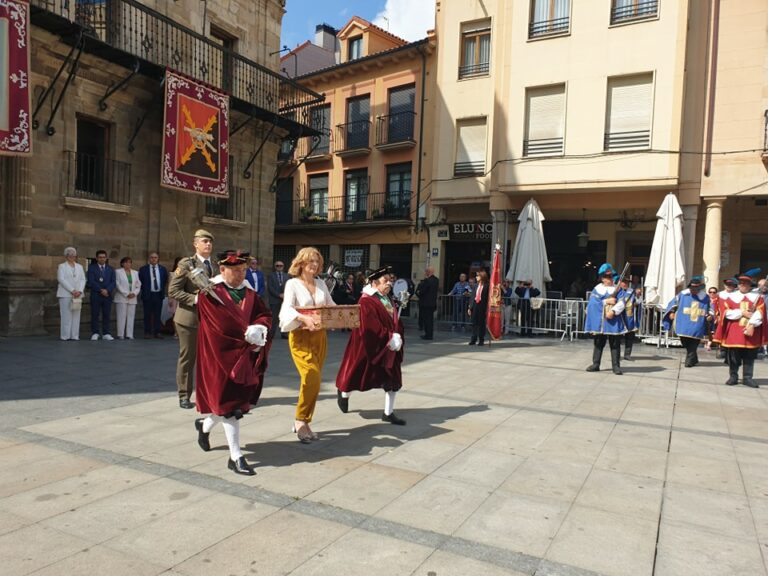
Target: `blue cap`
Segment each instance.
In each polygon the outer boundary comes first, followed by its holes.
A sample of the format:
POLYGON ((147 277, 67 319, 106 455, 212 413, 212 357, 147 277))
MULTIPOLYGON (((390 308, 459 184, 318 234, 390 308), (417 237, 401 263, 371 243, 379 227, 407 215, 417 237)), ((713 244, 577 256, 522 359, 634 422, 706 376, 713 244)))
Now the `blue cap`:
POLYGON ((746 280, 752 281, 753 278, 758 276, 761 272, 761 268, 753 268, 746 271, 742 274, 738 276, 738 280, 743 281, 748 281, 746 280))
POLYGON ((609 263, 603 263, 598 270, 598 274, 601 276, 605 275, 609 273, 613 273, 615 272, 611 264, 609 263))
POLYGON ((707 279, 705 276, 701 275, 696 275, 698 276, 693 276, 690 280, 688 284, 689 287, 698 287, 702 286, 706 284, 707 279))

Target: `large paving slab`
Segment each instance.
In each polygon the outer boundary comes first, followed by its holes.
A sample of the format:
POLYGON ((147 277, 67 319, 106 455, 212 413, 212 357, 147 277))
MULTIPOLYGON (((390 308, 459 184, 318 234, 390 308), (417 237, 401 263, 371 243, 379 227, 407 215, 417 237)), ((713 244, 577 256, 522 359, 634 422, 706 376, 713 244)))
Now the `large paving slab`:
POLYGON ((352 394, 349 414, 339 413, 333 384, 348 334, 330 333, 328 359, 313 427, 321 440, 301 446, 290 432, 299 381, 284 339, 274 342, 264 393, 258 407, 240 423, 244 452, 257 471, 256 477, 235 476, 226 468, 227 452, 222 430, 214 429, 210 453, 198 449, 193 422, 196 413, 177 408, 174 377, 178 345, 172 340, 61 342, 48 337, 0 340, 0 361, 5 368, 0 391, 0 552, 3 576, 112 575, 416 575, 423 576, 496 575, 577 576, 743 574, 768 576, 768 363, 760 359, 755 372, 762 389, 723 386, 728 371, 713 353, 702 352, 700 367, 684 369, 679 350, 637 345, 623 376, 583 371, 591 359, 590 341, 562 342, 552 338, 506 340, 483 348, 468 347, 462 335, 439 333, 435 342, 422 342, 411 325, 407 328, 404 387, 397 397, 397 413, 409 422, 404 428, 380 422, 384 396, 378 391, 352 394))

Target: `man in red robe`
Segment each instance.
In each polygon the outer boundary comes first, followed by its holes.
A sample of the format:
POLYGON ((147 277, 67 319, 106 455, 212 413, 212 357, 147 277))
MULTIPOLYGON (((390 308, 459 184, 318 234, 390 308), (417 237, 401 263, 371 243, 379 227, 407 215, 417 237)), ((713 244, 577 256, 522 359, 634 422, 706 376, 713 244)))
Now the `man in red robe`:
POLYGON ((367 277, 368 284, 364 289, 358 303, 360 307, 360 326, 353 330, 345 351, 336 380, 338 405, 345 414, 348 410, 349 396, 352 391, 365 391, 375 388, 382 388, 385 392, 385 404, 382 421, 397 425, 406 425, 405 421, 394 414, 395 393, 402 387, 401 365, 403 358, 403 325, 399 317, 399 311, 389 298, 392 287, 391 269, 386 267, 375 271, 367 277))
POLYGON ((197 305, 199 320, 197 343, 198 352, 196 378, 198 385, 196 396, 198 411, 207 417, 194 420, 198 434, 198 443, 204 451, 210 450, 209 433, 216 423, 222 422, 230 452, 228 468, 238 474, 251 475, 255 473, 242 454, 239 441, 239 421, 259 400, 271 342, 267 338, 272 323, 271 312, 245 279, 249 254, 230 250, 218 255, 219 275, 212 278, 209 288, 199 293, 197 305))
POLYGON ((758 389, 758 384, 753 380, 754 364, 759 348, 768 341, 768 332, 766 328, 766 309, 764 300, 759 294, 752 292, 752 276, 748 273, 738 276, 738 291, 721 293, 719 302, 720 312, 720 320, 714 338, 726 351, 726 357, 729 368, 729 378, 725 385, 737 385, 739 369, 743 364, 743 385, 758 389))

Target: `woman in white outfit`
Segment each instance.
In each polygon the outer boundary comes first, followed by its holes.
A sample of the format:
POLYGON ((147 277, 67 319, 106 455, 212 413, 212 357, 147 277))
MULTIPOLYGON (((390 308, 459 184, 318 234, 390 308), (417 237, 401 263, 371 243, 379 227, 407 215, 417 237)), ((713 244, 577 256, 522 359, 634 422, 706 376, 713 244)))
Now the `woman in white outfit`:
POLYGON ((137 302, 138 300, 137 296, 140 292, 141 284, 137 272, 132 270, 132 259, 129 257, 123 257, 120 262, 121 268, 116 270, 116 290, 114 298, 117 318, 117 338, 121 339, 125 338, 130 339, 134 339, 134 322, 137 302))
POLYGON ((76 262, 77 252, 74 247, 68 247, 64 249, 65 262, 58 265, 57 278, 58 282, 57 297, 59 301, 61 324, 60 338, 64 341, 69 340, 79 340, 80 319, 82 300, 86 282, 84 270, 82 266, 76 262))

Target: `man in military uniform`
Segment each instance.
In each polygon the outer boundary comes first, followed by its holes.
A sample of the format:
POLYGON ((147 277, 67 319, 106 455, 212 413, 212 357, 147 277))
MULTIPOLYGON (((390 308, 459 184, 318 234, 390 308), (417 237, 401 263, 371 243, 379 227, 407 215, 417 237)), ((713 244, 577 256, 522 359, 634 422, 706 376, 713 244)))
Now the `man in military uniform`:
POLYGON ((611 354, 612 372, 617 375, 623 374, 620 366, 621 342, 627 331, 623 314, 625 307, 622 289, 614 285, 614 269, 610 263, 605 263, 600 266, 598 273, 601 283, 595 286, 590 295, 587 308, 584 331, 593 335, 594 339, 592 364, 585 370, 589 372, 595 372, 600 370, 600 364, 604 347, 608 341, 611 354))
POLYGON ((701 290, 705 285, 707 279, 702 276, 694 276, 690 281, 687 288, 676 295, 668 304, 663 317, 662 325, 666 331, 673 327, 676 335, 680 337, 681 342, 686 351, 685 368, 695 367, 699 362, 697 351, 701 340, 705 340, 707 333, 707 323, 713 320, 709 295, 701 290))
POLYGON ((211 259, 213 244, 213 235, 205 230, 199 229, 194 233, 193 245, 195 249, 195 255, 180 260, 178 266, 169 282, 168 296, 176 300, 178 305, 174 318, 180 349, 176 375, 177 388, 179 397, 179 406, 184 409, 191 409, 196 405, 190 400, 194 387, 194 379, 197 345, 198 316, 196 307, 199 289, 192 279, 192 271, 199 268, 209 279, 213 276, 214 269, 211 259))

